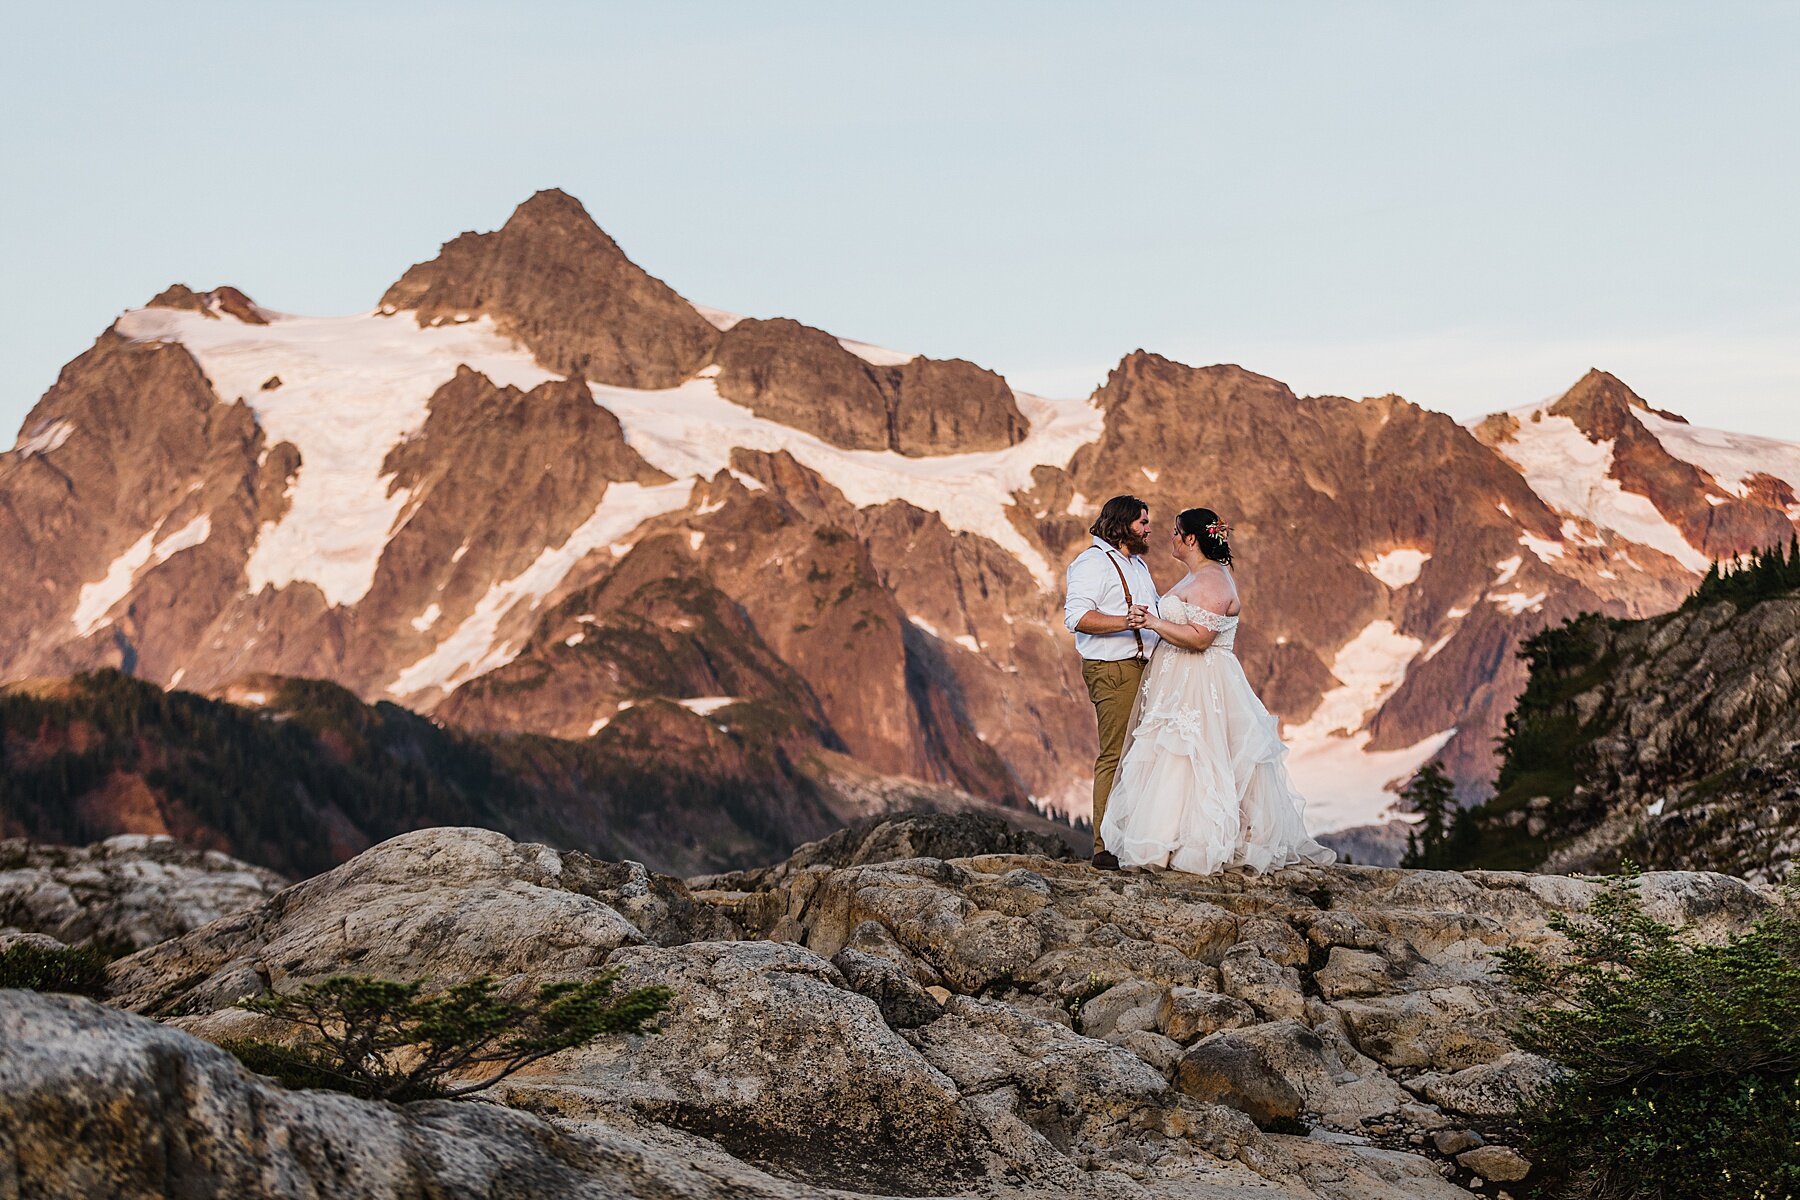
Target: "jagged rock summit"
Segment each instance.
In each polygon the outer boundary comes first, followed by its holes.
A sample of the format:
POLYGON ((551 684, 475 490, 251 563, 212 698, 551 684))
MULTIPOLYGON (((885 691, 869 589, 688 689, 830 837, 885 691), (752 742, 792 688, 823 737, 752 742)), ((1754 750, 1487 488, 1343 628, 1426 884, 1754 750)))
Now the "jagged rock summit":
POLYGON ((1011 390, 999 375, 966 361, 873 353, 795 321, 742 319, 727 325, 717 352, 719 394, 769 419, 813 432, 832 445, 855 450, 892 450, 912 457, 1006 449, 1025 440, 1030 427, 1011 390))
POLYGON ((1707 560, 1727 559, 1746 550, 1785 543, 1793 535, 1799 480, 1790 478, 1768 440, 1694 429, 1684 417, 1653 407, 1617 377, 1595 368, 1552 403, 1490 416, 1474 428, 1478 437, 1519 468, 1549 502, 1601 528, 1611 528, 1703 571, 1707 560), (1658 514, 1672 529, 1649 525, 1650 513, 1658 514), (1571 478, 1554 479, 1557 471, 1571 472, 1571 478), (1594 465, 1602 469, 1597 480, 1590 474, 1594 465))
POLYGON ((596 382, 634 388, 670 388, 697 372, 711 357, 719 332, 668 286, 641 269, 596 225, 579 201, 558 189, 540 191, 520 206, 500 230, 488 234, 466 233, 444 245, 438 258, 411 267, 381 298, 383 312, 411 311, 421 326, 490 316, 502 333, 520 340, 546 368, 566 376, 579 375, 596 382))
MULTIPOLYGON (((115 963, 109 977, 114 1007, 14 992, 0 1006, 0 1134, 22 1195, 152 1195, 170 1179, 262 1179, 263 1195, 400 1196, 406 1186, 449 1193, 680 1196, 916 1195, 1386 1198, 1468 1196, 1476 1168, 1501 1181, 1529 1168, 1513 1153, 1466 1154, 1555 1069, 1509 1045, 1504 1026, 1515 1000, 1491 970, 1494 946, 1548 943, 1547 913, 1586 905, 1595 885, 1562 877, 1330 867, 1289 870, 1268 878, 1114 875, 1028 853, 885 859, 928 842, 978 851, 993 828, 978 819, 931 817, 875 826, 755 878, 682 881, 465 828, 409 833, 253 907, 115 963), (676 993, 658 1034, 566 1051, 513 1078, 489 1104, 374 1105, 320 1093, 282 1093, 195 1037, 281 1036, 281 1029, 230 1002, 343 971, 450 983, 488 973, 513 986, 588 976, 603 966, 676 993), (165 1163, 165 1145, 191 1148, 165 1163)), ((1769 899, 1728 877, 1666 872, 1643 880, 1650 911, 1714 935, 1746 925, 1769 899)))

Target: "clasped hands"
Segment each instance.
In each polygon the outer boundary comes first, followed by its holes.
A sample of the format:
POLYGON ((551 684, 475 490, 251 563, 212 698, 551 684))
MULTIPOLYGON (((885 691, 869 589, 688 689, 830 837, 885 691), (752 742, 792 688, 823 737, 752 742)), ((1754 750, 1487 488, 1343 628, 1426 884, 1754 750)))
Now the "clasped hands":
POLYGON ((1147 606, 1141 605, 1129 605, 1125 620, 1125 629, 1130 630, 1142 629, 1149 619, 1149 611, 1147 606))

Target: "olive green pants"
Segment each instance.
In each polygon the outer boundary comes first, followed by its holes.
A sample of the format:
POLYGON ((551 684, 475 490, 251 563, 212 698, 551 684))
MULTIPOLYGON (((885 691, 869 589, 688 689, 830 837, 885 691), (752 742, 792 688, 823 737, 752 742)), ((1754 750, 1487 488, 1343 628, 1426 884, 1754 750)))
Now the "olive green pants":
POLYGON ((1119 661, 1083 660, 1083 678, 1096 712, 1099 736, 1099 750, 1094 769, 1093 818, 1095 852, 1105 851, 1100 829, 1125 738, 1130 714, 1146 663, 1138 658, 1119 661))

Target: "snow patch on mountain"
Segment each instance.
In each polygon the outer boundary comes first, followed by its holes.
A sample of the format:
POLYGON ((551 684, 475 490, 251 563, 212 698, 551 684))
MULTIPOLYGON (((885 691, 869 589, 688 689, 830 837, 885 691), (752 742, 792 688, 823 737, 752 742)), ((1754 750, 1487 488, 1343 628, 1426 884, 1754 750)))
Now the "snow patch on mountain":
POLYGON ((691 302, 690 306, 702 317, 721 331, 726 331, 747 318, 743 315, 691 302))
POLYGON ((1401 548, 1382 553, 1368 563, 1363 564, 1365 570, 1388 587, 1397 589, 1415 582, 1421 573, 1423 564, 1432 557, 1428 552, 1412 548, 1401 548))
POLYGON ((1375 821, 1393 804, 1390 784, 1409 777, 1456 733, 1454 727, 1431 735, 1411 746, 1391 751, 1367 751, 1371 736, 1366 727, 1368 720, 1400 683, 1424 644, 1419 639, 1399 633, 1392 620, 1374 620, 1337 652, 1331 670, 1340 685, 1327 692, 1306 722, 1283 729, 1283 739, 1289 744, 1288 769, 1305 800, 1307 825, 1314 831, 1328 831, 1375 821))
POLYGON ((513 660, 529 633, 529 622, 517 622, 515 636, 502 637, 501 624, 522 604, 533 612, 587 553, 624 537, 649 518, 680 509, 689 502, 696 484, 692 479, 679 479, 670 483, 648 487, 630 482, 609 484, 594 512, 560 546, 548 547, 522 573, 493 585, 466 618, 427 655, 400 671, 384 691, 405 702, 428 702, 466 681, 513 660))
POLYGON ((595 399, 616 415, 629 443, 644 459, 670 475, 709 477, 728 466, 732 448, 787 453, 820 475, 860 508, 900 500, 939 514, 950 529, 985 536, 1024 563, 1046 590, 1059 586, 1060 575, 1008 520, 1014 492, 1030 489, 1035 466, 1066 464, 1079 448, 1101 437, 1104 414, 1087 400, 1051 400, 1016 392, 1015 399, 1031 426, 1026 440, 1003 450, 913 458, 891 451, 850 450, 836 447, 811 434, 755 415, 751 410, 721 397, 712 379, 695 378, 667 391, 645 391, 593 384, 595 399))
POLYGON ((1800 445, 1754 435, 1698 428, 1658 416, 1654 413, 1634 410, 1633 415, 1652 433, 1671 456, 1694 465, 1707 472, 1732 496, 1742 498, 1749 494, 1749 478, 1760 473, 1780 479, 1800 492, 1800 445))
POLYGON ((1487 599, 1508 614, 1516 616, 1528 611, 1538 611, 1547 597, 1547 592, 1541 591, 1532 594, 1516 591, 1504 593, 1490 593, 1487 599))
POLYGON ((874 365, 881 366, 899 366, 911 361, 918 355, 844 338, 837 338, 839 345, 856 356, 874 365))
POLYGON ((128 595, 137 578, 144 570, 160 564, 179 551, 201 544, 210 536, 210 517, 202 513, 165 537, 160 534, 161 525, 146 533, 112 562, 102 579, 84 585, 78 594, 76 606, 71 618, 78 637, 87 637, 101 626, 107 613, 128 595))
POLYGON ((13 450, 21 459, 54 451, 66 442, 75 430, 74 422, 66 418, 57 418, 39 426, 33 433, 22 438, 13 450))
POLYGON ((1710 560, 1698 551, 1647 497, 1626 491, 1612 475, 1613 441, 1591 442, 1570 417, 1550 415, 1540 408, 1514 410, 1518 425, 1511 438, 1495 448, 1517 468, 1540 498, 1561 514, 1583 518, 1626 539, 1659 550, 1698 574, 1706 569, 1710 560))
POLYGON ((1560 528, 1560 535, 1564 541, 1592 547, 1599 547, 1605 544, 1604 539, 1598 536, 1590 521, 1584 530, 1582 524, 1572 519, 1564 518, 1560 528))
POLYGON ((270 325, 251 325, 183 310, 152 308, 128 313, 118 321, 121 334, 138 340, 178 341, 195 357, 222 401, 249 404, 270 445, 288 441, 299 450, 301 461, 283 518, 262 527, 245 569, 250 593, 303 580, 317 584, 330 604, 353 605, 369 592, 382 551, 409 496, 404 489, 391 490, 382 466, 390 448, 424 425, 429 397, 465 363, 500 385, 529 389, 553 377, 513 341, 500 335, 489 318, 421 328, 409 312, 318 319, 270 313, 270 325), (263 382, 278 374, 284 385, 263 391, 263 382))
POLYGON ((1522 533, 1518 540, 1520 545, 1525 546, 1542 562, 1549 563, 1564 556, 1565 549, 1562 543, 1539 538, 1529 533, 1522 533))
POLYGON ((204 543, 210 535, 210 518, 206 513, 195 517, 179 529, 165 536, 159 536, 152 550, 153 563, 161 563, 178 552, 204 543))
MULTIPOLYGON (((182 310, 155 308, 127 313, 118 328, 132 339, 177 341, 193 353, 223 401, 241 399, 251 407, 271 444, 289 440, 300 450, 301 462, 283 519, 263 526, 247 566, 249 591, 305 580, 318 584, 330 604, 353 605, 365 595, 408 495, 404 489, 391 490, 382 466, 389 449, 424 425, 427 399, 465 363, 500 385, 528 389, 554 377, 484 317, 421 328, 408 311, 322 319, 270 313, 270 325, 250 325, 182 310), (275 374, 283 387, 263 392, 260 385, 275 374)), ((1022 561, 1046 589, 1057 585, 1059 574, 1007 519, 1014 492, 1031 488, 1033 467, 1065 465, 1079 448, 1101 437, 1104 415, 1088 400, 1054 400, 1014 393, 1031 431, 1025 440, 1005 450, 914 458, 890 452, 844 450, 799 430, 760 417, 720 396, 712 378, 697 378, 663 392, 594 385, 593 396, 620 419, 629 442, 647 461, 676 477, 713 475, 728 468, 732 448, 789 452, 862 507, 900 500, 939 514, 951 529, 987 537, 1022 561)), ((712 323, 726 329, 738 315, 695 306, 712 323)))
POLYGON ((612 719, 620 713, 634 707, 636 701, 630 700, 624 700, 619 702, 612 712, 598 717, 591 723, 587 731, 587 736, 592 737, 596 735, 610 723, 612 719))

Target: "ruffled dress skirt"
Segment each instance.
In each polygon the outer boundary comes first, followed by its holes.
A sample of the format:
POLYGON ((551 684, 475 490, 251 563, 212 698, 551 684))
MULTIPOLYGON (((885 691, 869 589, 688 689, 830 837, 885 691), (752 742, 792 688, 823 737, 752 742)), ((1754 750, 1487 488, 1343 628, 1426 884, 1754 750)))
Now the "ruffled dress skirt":
POLYGON ((1234 652, 1221 646, 1192 652, 1165 642, 1158 646, 1146 670, 1101 828, 1102 841, 1126 868, 1170 869, 1205 875, 1238 864, 1260 873, 1295 864, 1332 862, 1336 855, 1306 834, 1303 801, 1284 766, 1288 750, 1279 738, 1278 723, 1255 694, 1234 652))

